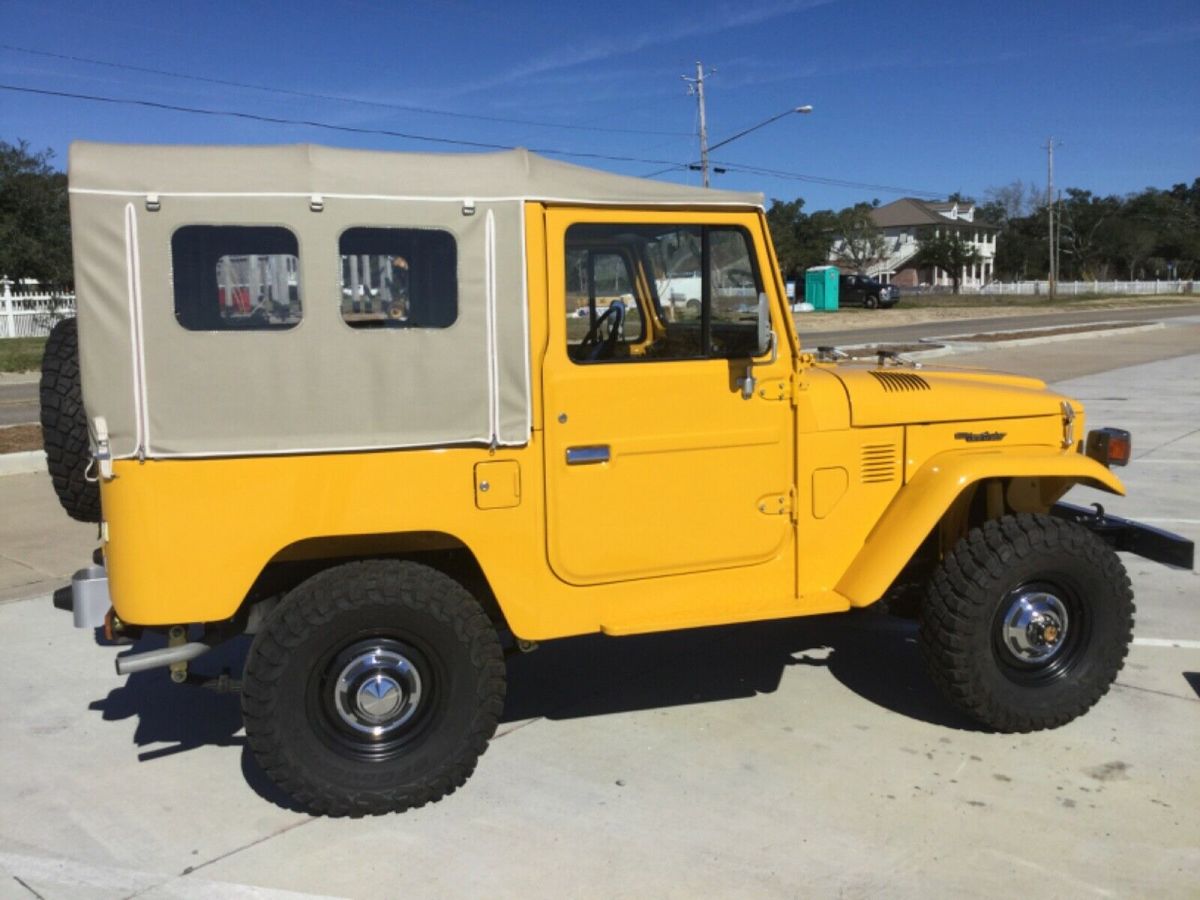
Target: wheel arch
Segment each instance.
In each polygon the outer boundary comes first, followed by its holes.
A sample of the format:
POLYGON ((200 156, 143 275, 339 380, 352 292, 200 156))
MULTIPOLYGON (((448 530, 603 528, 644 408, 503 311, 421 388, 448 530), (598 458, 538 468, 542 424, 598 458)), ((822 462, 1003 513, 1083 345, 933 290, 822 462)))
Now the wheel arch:
POLYGON ((887 507, 835 588, 855 606, 867 606, 879 599, 909 564, 920 547, 937 534, 939 549, 948 549, 968 529, 981 521, 1014 512, 1045 512, 1074 485, 1081 484, 1122 496, 1126 492, 1120 480, 1103 465, 1077 452, 1031 447, 1008 450, 942 452, 928 460, 906 483, 887 507), (991 485, 1000 487, 998 495, 991 485))
POLYGON ((402 559, 422 563, 450 577, 466 589, 483 608, 498 629, 509 629, 508 620, 477 555, 467 543, 455 535, 437 531, 409 531, 354 535, 332 535, 304 538, 281 548, 262 568, 233 617, 250 618, 252 608, 263 601, 272 601, 312 577, 330 568, 349 562, 372 559, 402 559))

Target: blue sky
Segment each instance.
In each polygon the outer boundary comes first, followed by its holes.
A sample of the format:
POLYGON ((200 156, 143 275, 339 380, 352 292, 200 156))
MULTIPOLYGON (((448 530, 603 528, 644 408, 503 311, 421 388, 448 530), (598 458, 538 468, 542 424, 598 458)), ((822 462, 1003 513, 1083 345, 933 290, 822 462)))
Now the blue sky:
MULTIPOLYGON (((957 190, 980 198, 988 187, 1020 180, 1045 185, 1045 138, 1057 137, 1056 184, 1116 194, 1200 177, 1200 4, 1194 0, 993 2, 786 0, 770 2, 424 3, 354 0, 307 2, 1 0, 0 84, 316 122, 346 127, 640 160, 561 158, 627 174, 643 175, 697 159, 696 106, 680 76, 694 73, 697 59, 718 71, 706 82, 711 143, 798 104, 813 104, 810 116, 788 116, 713 153, 731 169, 714 177, 714 186, 761 191, 771 198, 804 198, 809 209, 896 198, 904 191, 817 183, 749 169, 945 194, 957 190), (159 71, 148 73, 84 62, 83 58, 159 71), (271 92, 214 83, 198 78, 266 86, 271 92)), ((70 140, 212 143, 312 142, 401 150, 439 150, 439 145, 379 134, 350 133, 0 90, 0 139, 53 148, 63 165, 70 140)), ((676 169, 656 177, 695 184, 699 174, 676 169)))

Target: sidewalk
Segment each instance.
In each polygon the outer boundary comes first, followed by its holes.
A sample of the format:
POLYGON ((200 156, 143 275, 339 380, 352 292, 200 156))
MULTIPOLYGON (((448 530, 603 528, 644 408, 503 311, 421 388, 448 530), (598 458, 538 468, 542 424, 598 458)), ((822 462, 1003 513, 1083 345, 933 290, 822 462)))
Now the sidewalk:
POLYGON ((69 518, 56 499, 49 475, 44 472, 0 477, 0 571, 0 603, 51 592, 67 583, 72 573, 90 563, 94 548, 98 545, 96 525, 77 522, 69 518))

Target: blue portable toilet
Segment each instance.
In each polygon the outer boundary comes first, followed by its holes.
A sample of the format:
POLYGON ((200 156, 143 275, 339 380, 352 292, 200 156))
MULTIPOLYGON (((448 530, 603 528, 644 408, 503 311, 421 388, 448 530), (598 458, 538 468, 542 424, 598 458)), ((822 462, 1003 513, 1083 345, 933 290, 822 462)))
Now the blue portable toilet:
POLYGON ((836 311, 838 307, 839 268, 827 265, 809 268, 806 272, 805 281, 805 299, 816 311, 836 311))

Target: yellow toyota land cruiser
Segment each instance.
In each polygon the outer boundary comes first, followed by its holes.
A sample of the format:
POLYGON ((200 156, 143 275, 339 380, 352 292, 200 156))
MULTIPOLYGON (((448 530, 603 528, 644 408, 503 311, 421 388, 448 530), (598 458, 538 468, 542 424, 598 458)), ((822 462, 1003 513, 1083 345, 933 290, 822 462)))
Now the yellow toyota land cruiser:
POLYGON ((1129 461, 1130 435, 1115 428, 1084 432, 1082 406, 1029 377, 915 367, 896 357, 852 364, 800 346, 758 196, 703 190, 595 172, 517 151, 484 155, 387 154, 313 147, 164 147, 75 144, 69 174, 79 315, 49 341, 42 383, 47 456, 64 507, 100 527, 96 561, 73 579, 74 624, 121 637, 166 636, 115 659, 120 674, 165 666, 176 683, 205 681, 188 667, 219 642, 253 634, 242 674, 221 681, 240 691, 247 738, 260 765, 297 803, 318 813, 356 815, 406 809, 440 798, 468 779, 505 704, 505 650, 530 650, 540 641, 595 632, 619 635, 852 610, 919 583, 920 646, 933 678, 951 703, 998 732, 1056 727, 1085 712, 1108 690, 1128 652, 1135 606, 1117 548, 1190 569, 1192 544, 1162 531, 1058 502, 1073 484, 1124 492, 1109 466, 1129 461))

